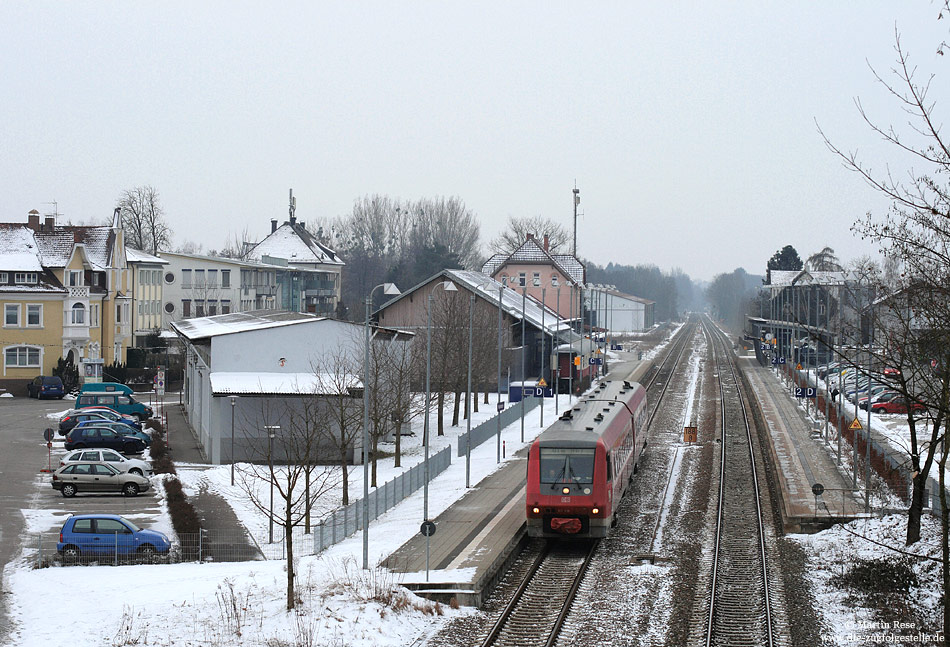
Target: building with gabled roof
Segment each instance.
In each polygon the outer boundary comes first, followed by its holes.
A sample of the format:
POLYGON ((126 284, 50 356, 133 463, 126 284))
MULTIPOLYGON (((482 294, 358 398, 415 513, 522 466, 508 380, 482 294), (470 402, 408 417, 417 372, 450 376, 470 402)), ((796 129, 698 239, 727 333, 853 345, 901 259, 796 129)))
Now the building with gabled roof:
POLYGON ((245 256, 249 261, 286 267, 284 271, 278 273, 278 290, 281 300, 276 304, 278 308, 327 316, 335 315, 340 300, 342 288, 342 270, 345 264, 335 252, 315 238, 294 215, 296 202, 291 193, 289 220, 278 226, 277 219, 271 219, 271 233, 258 243, 250 245, 245 256))
POLYGON ((25 223, 0 223, 0 299, 4 320, 0 341, 3 352, 3 368, 0 387, 17 392, 38 374, 50 374, 61 357, 71 360, 80 370, 81 379, 100 380, 103 363, 124 362, 126 349, 131 340, 132 289, 118 214, 114 214, 110 226, 58 226, 55 215, 40 216, 39 211, 31 210, 25 223))
POLYGON ((576 319, 580 317, 582 299, 581 294, 586 282, 586 267, 572 254, 555 254, 550 252, 547 235, 540 241, 532 234, 528 234, 524 243, 510 254, 495 254, 484 263, 481 271, 504 285, 518 288, 525 287, 532 298, 555 310, 565 319, 576 319))

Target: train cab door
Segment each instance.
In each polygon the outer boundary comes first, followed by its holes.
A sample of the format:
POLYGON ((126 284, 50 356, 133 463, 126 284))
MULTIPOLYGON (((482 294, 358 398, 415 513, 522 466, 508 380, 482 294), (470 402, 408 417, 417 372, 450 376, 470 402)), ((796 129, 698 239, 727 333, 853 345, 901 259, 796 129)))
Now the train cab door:
MULTIPOLYGON (((610 511, 612 518, 614 508, 613 503, 613 497, 614 485, 613 481, 614 473, 613 467, 612 452, 608 450, 605 451, 606 465, 606 496, 607 500, 606 509, 610 511)), ((616 520, 612 519, 612 525, 615 524, 616 520)))

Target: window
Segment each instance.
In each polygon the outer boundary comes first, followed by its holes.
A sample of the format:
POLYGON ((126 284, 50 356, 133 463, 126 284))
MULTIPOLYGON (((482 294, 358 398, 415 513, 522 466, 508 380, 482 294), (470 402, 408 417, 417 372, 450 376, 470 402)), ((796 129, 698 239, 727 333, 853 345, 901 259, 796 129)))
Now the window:
POLYGON ((123 322, 122 311, 122 304, 117 303, 116 306, 116 323, 121 323, 123 322))
POLYGON ((533 286, 539 287, 541 284, 540 272, 534 272, 533 275, 533 286))
POLYGON ((208 315, 213 316, 217 314, 217 301, 210 301, 207 303, 208 315))
POLYGON ((205 316, 204 311, 205 313, 204 306, 204 300, 197 300, 193 303, 195 303, 195 316, 200 317, 205 316))
MULTIPOLYGON (((99 534, 132 534, 132 531, 119 521, 114 519, 103 519, 97 519, 97 529, 99 534)), ((96 468, 104 468, 100 473, 105 474, 114 474, 107 466, 101 465, 97 465, 96 468)))
POLYGON ((99 327, 99 312, 100 304, 90 304, 89 309, 89 325, 95 327, 99 327))
POLYGON ((33 284, 37 283, 37 273, 33 272, 34 273, 15 273, 15 283, 20 284, 33 284))
POLYGON ((0 283, 4 284, 8 283, 9 280, 9 276, 7 272, 0 272, 0 283))
POLYGON ((42 327, 42 304, 27 304, 27 327, 42 327))
POLYGON ((191 301, 183 298, 182 303, 182 316, 187 318, 191 316, 191 301))
POLYGON ((555 273, 551 275, 551 284, 554 288, 559 286, 559 280, 558 275, 555 273))
POLYGON ((229 314, 231 310, 230 301, 228 300, 222 300, 221 303, 221 314, 229 314))
POLYGON ((149 272, 148 272, 144 270, 140 270, 139 273, 139 280, 140 284, 146 284, 150 281, 148 279, 149 277, 149 272))
POLYGON ((18 346, 5 349, 5 367, 40 367, 40 349, 36 347, 18 346))
POLYGON ((221 284, 222 288, 230 288, 230 270, 221 270, 221 284))
POLYGON ((145 314, 144 307, 144 303, 141 301, 139 301, 138 306, 138 314, 141 315, 145 314))
POLYGON ((215 288, 217 287, 218 277, 218 270, 214 269, 208 269, 207 272, 207 283, 208 287, 215 288))
POLYGON ((164 306, 164 309, 167 314, 173 314, 175 311, 175 307, 174 303, 170 302, 166 302, 164 306))
POLYGON ((85 309, 83 303, 77 303, 72 306, 71 311, 71 323, 74 325, 85 325, 85 309))
POLYGON ((19 327, 20 308, 19 304, 5 304, 4 313, 4 326, 9 327, 19 327))
POLYGON ((83 285, 83 274, 82 270, 69 270, 67 278, 67 285, 70 287, 78 287, 83 285))
POLYGON ((520 273, 519 274, 519 286, 524 287, 526 286, 526 273, 522 272, 520 273))
POLYGON ((508 285, 508 278, 507 274, 503 274, 501 277, 501 281, 502 285, 507 287, 508 285))
MULTIPOLYGON (((74 522, 72 531, 76 533, 93 533, 92 519, 79 519, 74 522)), ((70 470, 71 472, 75 470, 70 470)))
POLYGON ((182 288, 192 288, 192 270, 182 270, 182 288))
POLYGON ((174 282, 175 278, 175 277, 174 273, 170 272, 166 272, 164 276, 164 279, 166 283, 170 284, 174 282))
POLYGON ((205 287, 205 270, 194 270, 194 287, 199 288, 205 287))

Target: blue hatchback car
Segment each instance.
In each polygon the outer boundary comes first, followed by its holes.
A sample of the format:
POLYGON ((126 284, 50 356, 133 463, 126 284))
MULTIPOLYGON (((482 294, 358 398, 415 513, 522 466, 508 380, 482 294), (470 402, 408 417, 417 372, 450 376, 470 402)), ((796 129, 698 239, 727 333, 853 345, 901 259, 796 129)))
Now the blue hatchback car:
POLYGON ((58 553, 67 561, 77 561, 96 558, 118 559, 120 557, 127 558, 150 558, 168 553, 171 547, 171 543, 166 535, 160 532, 141 528, 132 522, 118 515, 106 514, 85 514, 68 517, 62 528, 57 548, 58 553))

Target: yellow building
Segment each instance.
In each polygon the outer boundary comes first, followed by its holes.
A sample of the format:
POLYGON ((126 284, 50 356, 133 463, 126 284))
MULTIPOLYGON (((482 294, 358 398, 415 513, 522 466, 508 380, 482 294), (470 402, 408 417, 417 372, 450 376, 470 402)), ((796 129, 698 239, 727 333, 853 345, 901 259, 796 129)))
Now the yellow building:
POLYGON ((25 395, 27 383, 38 375, 50 375, 60 357, 70 359, 80 370, 80 379, 96 377, 97 367, 117 361, 123 362, 132 334, 132 281, 127 265, 123 236, 117 215, 108 226, 57 226, 54 216, 41 217, 36 210, 29 212, 27 223, 0 223, 0 303, 3 313, 3 326, 0 337, 3 359, 0 387, 17 395, 25 395))

